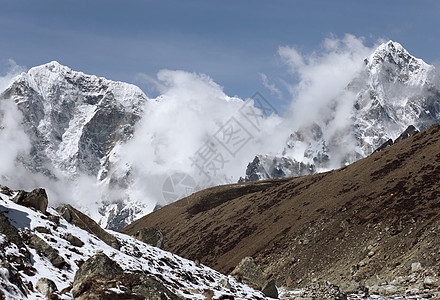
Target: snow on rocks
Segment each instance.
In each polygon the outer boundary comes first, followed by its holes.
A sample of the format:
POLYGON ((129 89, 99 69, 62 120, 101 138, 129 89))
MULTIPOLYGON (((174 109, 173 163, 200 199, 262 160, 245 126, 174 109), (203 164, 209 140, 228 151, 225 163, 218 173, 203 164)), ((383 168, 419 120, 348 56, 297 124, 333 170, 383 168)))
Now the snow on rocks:
POLYGON ((26 297, 33 299, 42 296, 36 287, 41 287, 42 278, 50 279, 55 287, 60 291, 55 293, 62 299, 73 299, 72 288, 76 272, 89 258, 99 254, 104 255, 113 261, 123 270, 124 274, 139 274, 130 276, 142 276, 147 275, 174 294, 184 299, 205 299, 204 295, 212 294, 214 299, 229 295, 237 299, 267 299, 261 292, 257 291, 229 276, 224 275, 207 267, 182 258, 160 249, 146 244, 136 239, 117 232, 106 231, 114 236, 121 244, 120 250, 115 249, 88 232, 68 222, 63 218, 59 218, 59 225, 53 220, 60 215, 52 208, 47 208, 47 214, 19 205, 10 200, 12 197, 1 193, 0 210, 13 226, 17 228, 32 259, 27 260, 15 244, 9 242, 4 234, 0 234, 0 259, 2 263, 0 267, 0 291, 5 294, 7 299, 22 299, 26 297), (48 247, 57 251, 49 255, 30 247, 35 241, 44 242, 44 248, 48 247), (55 266, 47 256, 54 254, 67 263, 55 266), (74 236, 84 244, 75 246, 65 237, 74 236), (17 263, 12 259, 13 255, 22 258, 23 263, 17 263), (11 279, 11 272, 15 272, 17 276, 15 281, 11 279), (42 226, 49 230, 41 230, 42 226), (228 285, 220 284, 227 281, 228 285), (14 261, 9 264, 8 260, 14 261))

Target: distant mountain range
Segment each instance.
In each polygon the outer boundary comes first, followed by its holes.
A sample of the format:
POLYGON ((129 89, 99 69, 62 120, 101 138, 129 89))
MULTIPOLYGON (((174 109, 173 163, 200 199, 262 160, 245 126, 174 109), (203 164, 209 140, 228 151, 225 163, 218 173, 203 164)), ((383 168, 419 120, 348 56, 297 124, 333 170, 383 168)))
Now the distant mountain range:
POLYGON ((363 69, 334 100, 332 106, 323 111, 320 119, 311 121, 309 125, 294 132, 288 137, 284 149, 280 149, 280 155, 267 155, 261 152, 248 166, 245 176, 239 181, 250 181, 271 178, 306 175, 346 165, 369 155, 384 143, 390 139, 394 140, 411 125, 415 126, 418 130, 424 130, 434 123, 440 122, 440 82, 435 68, 412 56, 397 42, 390 41, 379 46, 369 57, 365 58, 363 69), (337 114, 337 108, 346 102, 350 103, 354 104, 346 110, 344 115, 337 114), (334 123, 344 124, 335 129, 334 123))
MULTIPOLYGON (((95 182, 101 198, 94 201, 99 204, 99 216, 93 216, 103 227, 118 230, 138 218, 154 210, 157 203, 142 202, 142 196, 133 194, 131 165, 120 165, 117 159, 121 146, 133 137, 135 126, 142 117, 144 104, 155 99, 150 99, 136 86, 74 71, 55 62, 32 68, 27 73, 23 73, 2 93, 1 98, 12 99, 22 113, 24 129, 32 145, 28 155, 19 159, 34 176, 42 175, 60 181, 72 182, 83 175, 95 182)), ((397 138, 409 125, 413 125, 419 130, 423 130, 433 123, 440 121, 440 93, 435 68, 412 56, 398 43, 390 41, 381 45, 364 61, 365 67, 334 100, 334 106, 343 105, 346 97, 356 97, 346 115, 335 115, 332 108, 323 113, 321 118, 287 136, 284 149, 280 149, 278 154, 261 153, 255 148, 255 159, 248 167, 242 181, 311 174, 349 164, 370 154, 387 140, 397 138), (331 125, 340 120, 344 125, 335 129, 331 125)))

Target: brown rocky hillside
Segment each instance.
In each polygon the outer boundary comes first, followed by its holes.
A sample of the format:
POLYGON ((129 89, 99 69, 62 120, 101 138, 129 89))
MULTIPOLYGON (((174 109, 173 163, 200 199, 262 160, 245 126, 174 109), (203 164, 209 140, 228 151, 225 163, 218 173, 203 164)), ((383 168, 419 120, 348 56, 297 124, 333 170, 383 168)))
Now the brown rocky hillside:
POLYGON ((344 168, 316 175, 221 186, 201 191, 146 216, 124 228, 121 232, 133 234, 143 227, 160 226, 166 237, 165 248, 184 257, 200 262, 228 274, 245 256, 252 256, 268 275, 274 275, 278 286, 301 287, 313 280, 323 279, 345 286, 356 283, 372 287, 392 284, 409 287, 421 288, 439 283, 440 269, 440 125, 435 125, 426 130, 344 168))

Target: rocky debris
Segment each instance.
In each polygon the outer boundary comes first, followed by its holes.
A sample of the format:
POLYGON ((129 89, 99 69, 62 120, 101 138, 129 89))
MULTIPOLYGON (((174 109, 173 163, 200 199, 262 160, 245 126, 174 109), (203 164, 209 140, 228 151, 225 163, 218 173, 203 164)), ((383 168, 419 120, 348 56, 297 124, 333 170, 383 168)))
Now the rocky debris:
POLYGON ((58 250, 57 250, 53 248, 41 238, 34 234, 30 237, 29 244, 30 247, 36 250, 39 255, 42 255, 49 259, 50 262, 56 267, 61 269, 61 268, 65 267, 69 268, 69 264, 66 262, 62 256, 60 256, 58 250))
POLYGON ((68 233, 65 237, 66 240, 72 245, 76 247, 81 247, 85 244, 80 239, 74 236, 70 233, 68 233))
POLYGON ((17 269, 9 263, 1 259, 0 262, 0 275, 3 274, 7 275, 8 279, 11 285, 10 286, 6 286, 2 284, 0 285, 1 289, 12 290, 16 293, 21 293, 24 295, 28 294, 27 293, 27 289, 21 278, 19 273, 17 269))
POLYGON ((302 291, 300 295, 297 299, 305 298, 310 299, 332 299, 343 300, 347 299, 347 295, 340 291, 340 288, 337 286, 325 281, 321 281, 313 283, 306 286, 302 291))
POLYGON ((400 295, 428 295, 438 293, 440 292, 440 279, 439 272, 440 268, 438 266, 423 268, 419 262, 411 263, 411 268, 406 275, 386 278, 376 276, 376 278, 369 278, 365 283, 369 288, 370 294, 375 294, 383 296, 387 296, 399 294, 400 295))
POLYGON ((3 213, 0 209, 0 233, 4 235, 6 239, 7 240, 13 243, 20 249, 22 249, 21 251, 29 258, 29 254, 25 246, 17 228, 11 224, 10 223, 8 219, 3 213))
POLYGON ((165 240, 163 232, 161 231, 159 227, 155 226, 153 227, 148 227, 140 229, 138 232, 133 235, 133 237, 143 242, 161 249, 164 249, 164 240, 165 240))
POLYGON ((231 273, 231 275, 253 287, 262 291, 266 296, 274 298, 278 298, 278 292, 273 279, 267 280, 259 266, 255 263, 253 257, 244 257, 241 261, 231 273))
POLYGON ((39 188, 37 188, 30 192, 27 192, 22 190, 18 191, 18 193, 12 200, 16 203, 23 206, 35 208, 35 209, 40 211, 44 213, 46 213, 47 208, 48 204, 48 198, 45 189, 39 188))
POLYGON ((99 226, 96 222, 86 215, 71 206, 71 205, 67 204, 59 207, 56 209, 65 220, 70 223, 75 225, 88 232, 96 236, 110 246, 118 250, 119 250, 121 246, 119 242, 116 237, 107 232, 99 226))
POLYGON ((59 291, 55 283, 50 279, 43 277, 38 280, 36 284, 36 289, 41 293, 46 296, 49 294, 59 291))
POLYGON ((145 274, 124 272, 118 264, 102 253, 98 253, 82 264, 75 275, 72 291, 73 296, 77 299, 143 299, 160 300, 165 299, 176 300, 181 299, 170 291, 160 282, 151 276, 145 274))

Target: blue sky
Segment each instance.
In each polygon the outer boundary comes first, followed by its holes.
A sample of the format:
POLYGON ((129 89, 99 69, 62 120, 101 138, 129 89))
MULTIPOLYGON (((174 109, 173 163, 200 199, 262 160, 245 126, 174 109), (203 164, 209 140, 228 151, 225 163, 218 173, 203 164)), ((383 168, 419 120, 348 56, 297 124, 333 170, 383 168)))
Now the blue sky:
POLYGON ((407 1, 283 1, 208 1, 182 1, 116 0, 96 1, 44 0, 40 1, 0 0, 0 73, 4 72, 8 59, 13 59, 17 64, 29 67, 55 60, 76 70, 137 84, 150 96, 156 96, 151 86, 139 77, 140 72, 154 78, 160 69, 182 70, 208 74, 214 81, 223 86, 227 95, 245 98, 260 90, 280 110, 291 101, 287 91, 278 98, 263 86, 260 73, 266 74, 271 82, 279 85, 282 80, 293 80, 277 53, 279 46, 293 46, 301 52, 308 53, 318 50, 324 39, 331 36, 342 37, 347 33, 364 38, 366 46, 371 46, 381 39, 398 41, 412 54, 430 63, 440 62, 440 1, 435 0, 407 1))

